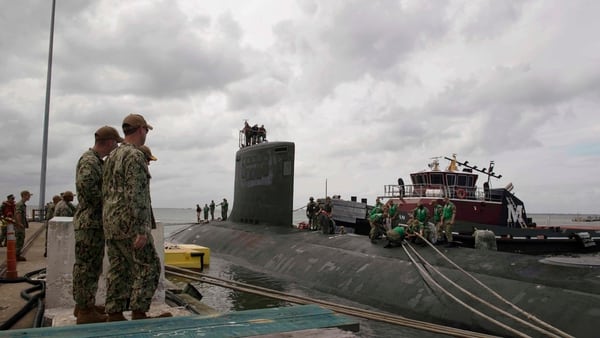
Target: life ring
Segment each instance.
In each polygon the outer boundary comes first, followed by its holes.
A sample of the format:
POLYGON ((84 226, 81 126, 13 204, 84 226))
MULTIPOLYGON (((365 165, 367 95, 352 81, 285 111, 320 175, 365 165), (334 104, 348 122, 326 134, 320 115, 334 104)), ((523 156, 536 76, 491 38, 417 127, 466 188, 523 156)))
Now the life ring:
POLYGON ((458 189, 456 192, 457 197, 461 199, 464 199, 466 196, 466 191, 463 189, 458 189))

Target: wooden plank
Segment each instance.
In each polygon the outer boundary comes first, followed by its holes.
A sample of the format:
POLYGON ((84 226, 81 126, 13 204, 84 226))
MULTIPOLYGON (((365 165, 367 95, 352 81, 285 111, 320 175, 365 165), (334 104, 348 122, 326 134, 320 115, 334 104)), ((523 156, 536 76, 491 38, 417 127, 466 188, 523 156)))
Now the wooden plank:
POLYGON ((143 320, 58 327, 4 331, 0 332, 0 337, 148 337, 162 336, 166 334, 187 337, 207 336, 214 337, 241 337, 311 329, 336 327, 354 331, 358 331, 358 322, 346 316, 336 314, 329 310, 315 305, 302 305, 300 306, 284 307, 234 312, 216 316, 192 316, 149 319, 143 320))

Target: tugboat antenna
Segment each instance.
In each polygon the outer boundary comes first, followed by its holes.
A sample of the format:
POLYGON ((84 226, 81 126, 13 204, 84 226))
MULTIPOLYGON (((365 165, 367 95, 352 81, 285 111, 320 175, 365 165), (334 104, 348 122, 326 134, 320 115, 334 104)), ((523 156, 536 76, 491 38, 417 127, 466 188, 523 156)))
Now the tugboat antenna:
POLYGON ((494 165, 494 161, 490 161, 490 164, 488 168, 479 169, 476 165, 472 165, 468 164, 468 161, 461 162, 457 160, 454 158, 445 157, 443 158, 451 162, 455 162, 456 164, 478 172, 488 176, 488 184, 490 180, 490 177, 493 177, 499 179, 503 176, 501 175, 496 175, 495 171, 494 173, 493 171, 494 165))

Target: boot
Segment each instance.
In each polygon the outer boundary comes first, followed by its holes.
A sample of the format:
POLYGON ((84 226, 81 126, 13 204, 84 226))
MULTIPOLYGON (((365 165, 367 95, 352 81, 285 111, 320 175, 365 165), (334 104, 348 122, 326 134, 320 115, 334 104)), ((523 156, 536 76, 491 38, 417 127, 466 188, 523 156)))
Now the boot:
POLYGON ((107 320, 107 316, 103 314, 97 313, 94 307, 87 307, 85 308, 79 308, 78 310, 78 314, 76 323, 79 324, 86 324, 93 323, 106 322, 107 320))
POLYGON ((172 317, 173 315, 169 312, 164 312, 159 315, 155 316, 147 316, 145 312, 136 310, 135 310, 133 311, 132 312, 132 320, 148 319, 153 318, 163 318, 172 317))
POLYGON ((113 313, 108 313, 108 317, 106 321, 109 322, 124 321, 128 320, 123 316, 123 313, 121 312, 117 312, 113 313))
MULTIPOLYGON (((95 305, 93 306, 95 310, 95 311, 99 313, 100 314, 105 314, 105 307, 101 305, 95 305)), ((78 317, 79 306, 76 304, 73 312, 73 316, 78 317)))

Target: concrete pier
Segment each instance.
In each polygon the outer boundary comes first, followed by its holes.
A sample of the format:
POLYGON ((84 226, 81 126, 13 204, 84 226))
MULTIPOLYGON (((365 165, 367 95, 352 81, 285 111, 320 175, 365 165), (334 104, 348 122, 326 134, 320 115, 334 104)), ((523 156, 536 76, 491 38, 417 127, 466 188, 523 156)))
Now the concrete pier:
MULTIPOLYGON (((220 315, 209 311, 200 316, 193 315, 185 309, 168 307, 164 302, 153 302, 149 314, 155 315, 168 310, 176 317, 122 322, 75 325, 76 319, 73 315, 71 288, 72 278, 71 273, 74 256, 74 245, 72 231, 72 223, 70 218, 56 218, 50 227, 48 260, 44 256, 45 229, 43 223, 31 222, 26 232, 26 240, 24 254, 28 261, 18 262, 17 269, 19 278, 47 267, 48 288, 46 292, 46 304, 49 298, 54 307, 45 310, 46 325, 52 324, 52 328, 34 328, 36 310, 30 311, 6 331, 0 331, 0 337, 86 337, 119 336, 142 337, 177 334, 182 337, 211 336, 234 336, 288 337, 293 338, 307 337, 344 338, 357 337, 352 331, 358 330, 358 321, 349 318, 315 306, 290 307, 248 311, 220 315), (54 292, 59 292, 62 296, 56 297, 54 292)), ((20 296, 21 292, 32 287, 27 283, 6 283, 0 283, 0 325, 4 323, 25 305, 26 301, 20 296)), ((6 247, 0 247, 0 277, 4 275, 4 270, 6 259, 6 247)), ((154 239, 162 244, 162 226, 154 239)), ((100 305, 104 300, 99 291, 97 298, 100 305)), ((164 297, 164 289, 154 297, 164 297)), ((130 319, 130 312, 124 312, 125 317, 130 319)), ((161 257, 165 250, 157 250, 161 257)))
MULTIPOLYGON (((56 217, 49 221, 48 234, 48 252, 46 286, 47 290, 46 301, 46 306, 47 310, 59 308, 72 308, 74 305, 72 294, 72 279, 73 265, 75 261, 75 242, 72 217, 56 217)), ((108 258, 105 252, 103 267, 103 271, 100 277, 98 291, 96 299, 97 305, 104 305, 106 294, 106 276, 109 266, 108 258)), ((161 266, 164 266, 164 232, 162 223, 158 223, 157 228, 152 231, 155 247, 161 261, 161 266)), ((164 268, 162 269, 158 288, 153 298, 153 302, 164 303, 165 295, 164 268)))
MULTIPOLYGON (((18 277, 22 277, 29 273, 42 269, 46 269, 46 309, 44 315, 47 321, 51 322, 53 326, 75 325, 76 319, 73 315, 74 302, 72 295, 72 271, 74 260, 74 235, 71 217, 56 217, 49 223, 48 240, 48 258, 44 257, 45 245, 45 224, 38 222, 30 222, 26 234, 24 249, 24 255, 28 261, 18 262, 17 267, 18 277)), ((0 303, 0 323, 4 323, 25 305, 27 301, 21 297, 21 292, 33 286, 27 283, 6 283, 0 283, 0 294, 2 295, 0 303)), ((150 310, 149 315, 155 315, 168 310, 177 316, 186 316, 191 314, 187 311, 179 308, 172 308, 165 304, 165 287, 164 268, 161 272, 161 279, 150 310)), ((164 258, 163 244, 164 240, 164 233, 162 224, 158 224, 157 229, 153 231, 153 235, 158 254, 162 262, 164 258)), ((13 325, 11 329, 28 328, 32 327, 35 320, 35 311, 31 311, 13 325)), ((106 292, 105 273, 103 273, 99 281, 100 285, 96 299, 99 305, 104 303, 106 292)), ((0 247, 0 277, 4 277, 6 266, 6 247, 0 247)), ((105 256, 103 272, 108 271, 108 261, 105 256)), ((125 312, 126 317, 130 317, 130 312, 125 312)))

